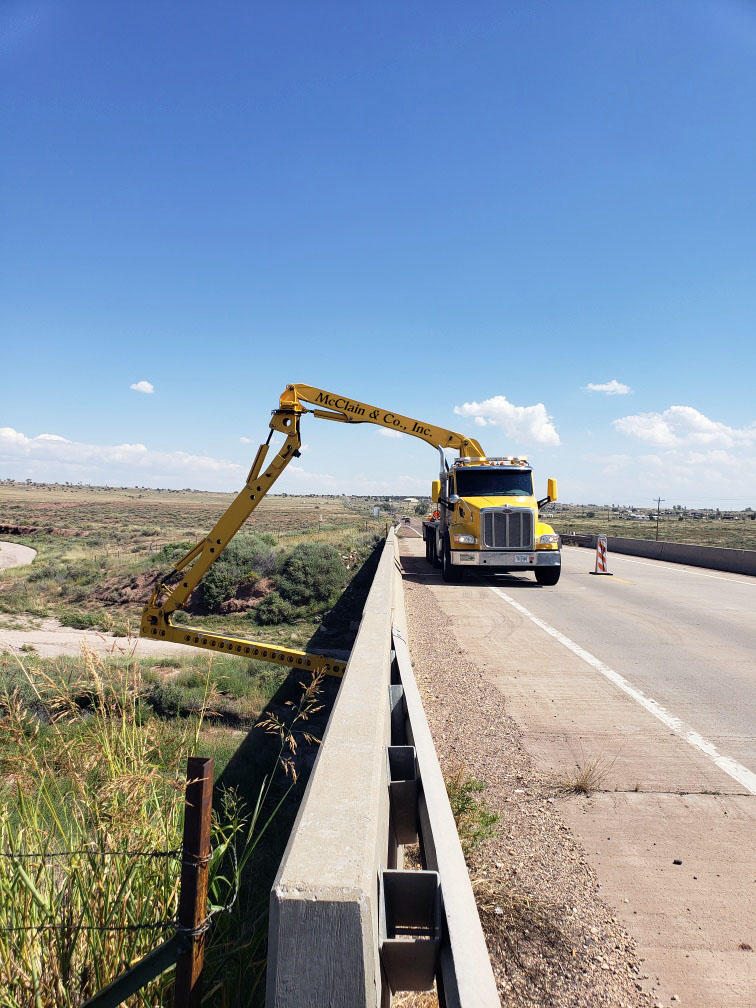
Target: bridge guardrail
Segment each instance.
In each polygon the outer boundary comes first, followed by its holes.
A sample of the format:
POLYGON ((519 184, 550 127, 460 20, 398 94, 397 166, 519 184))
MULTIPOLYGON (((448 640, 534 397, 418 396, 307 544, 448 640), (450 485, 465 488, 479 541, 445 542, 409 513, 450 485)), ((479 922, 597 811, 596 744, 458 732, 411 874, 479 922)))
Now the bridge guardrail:
POLYGON ((340 1008, 385 1008, 396 990, 427 990, 437 976, 440 1003, 447 1008, 498 1008, 500 1002, 474 898, 440 768, 411 665, 397 541, 393 528, 387 538, 344 678, 286 850, 271 892, 267 996, 267 1008, 340 1008), (404 870, 403 846, 419 837, 426 862, 423 870, 404 870))
MULTIPOLYGON (((677 543, 664 540, 649 540, 632 537, 619 537, 607 536, 607 545, 609 552, 631 555, 752 576, 756 575, 756 550, 709 546, 696 544, 677 543)), ((597 537, 596 533, 567 533, 560 536, 564 545, 577 545, 595 549, 597 537)))

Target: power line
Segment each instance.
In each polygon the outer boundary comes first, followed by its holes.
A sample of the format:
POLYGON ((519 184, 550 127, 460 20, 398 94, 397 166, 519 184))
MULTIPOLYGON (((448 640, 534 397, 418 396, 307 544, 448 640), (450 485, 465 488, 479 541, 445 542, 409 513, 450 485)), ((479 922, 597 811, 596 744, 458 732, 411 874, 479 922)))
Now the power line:
POLYGON ((657 506, 656 529, 656 542, 659 538, 659 525, 660 511, 660 507, 661 501, 666 500, 659 497, 655 500, 657 500, 657 506))

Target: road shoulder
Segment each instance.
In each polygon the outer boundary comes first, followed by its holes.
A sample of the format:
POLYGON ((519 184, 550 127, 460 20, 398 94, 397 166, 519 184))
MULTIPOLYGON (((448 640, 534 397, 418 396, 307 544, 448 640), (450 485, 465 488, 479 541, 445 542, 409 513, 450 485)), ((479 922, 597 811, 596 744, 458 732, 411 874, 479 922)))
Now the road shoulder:
MULTIPOLYGON (((431 579, 426 592, 441 610, 447 640, 454 639, 461 658, 470 663, 488 691, 499 698, 514 721, 524 747, 545 779, 573 781, 592 768, 596 779, 591 796, 569 795, 558 800, 562 820, 585 847, 587 860, 600 883, 602 896, 634 937, 644 961, 641 980, 654 996, 654 1003, 671 1004, 673 995, 686 1005, 723 1008, 751 1005, 756 971, 756 906, 753 871, 753 837, 756 833, 756 800, 700 753, 675 735, 553 638, 530 623, 483 585, 446 587, 431 579)), ((405 566, 424 562, 407 558, 405 566)))
MULTIPOLYGON (((479 850, 470 866, 502 1002, 520 1008, 551 1005, 567 1008, 610 1008, 650 1006, 654 1002, 641 988, 642 966, 630 936, 600 897, 597 877, 588 863, 582 844, 574 838, 562 815, 552 782, 539 772, 523 746, 520 731, 506 711, 502 699, 457 643, 453 627, 424 581, 430 572, 419 571, 405 578, 405 595, 415 671, 443 770, 447 775, 461 766, 487 786, 486 800, 500 816, 497 837, 479 850)), ((416 554, 418 543, 408 540, 402 550, 416 554)))

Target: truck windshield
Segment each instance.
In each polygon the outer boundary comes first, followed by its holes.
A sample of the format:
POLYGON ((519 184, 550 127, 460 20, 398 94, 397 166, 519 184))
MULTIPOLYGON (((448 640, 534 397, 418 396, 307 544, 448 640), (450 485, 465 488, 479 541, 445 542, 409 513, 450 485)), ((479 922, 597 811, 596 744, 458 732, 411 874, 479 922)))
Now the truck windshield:
POLYGON ((456 492, 461 497, 496 496, 517 496, 522 497, 531 496, 533 491, 531 470, 511 470, 492 467, 483 469, 461 469, 456 471, 456 492))

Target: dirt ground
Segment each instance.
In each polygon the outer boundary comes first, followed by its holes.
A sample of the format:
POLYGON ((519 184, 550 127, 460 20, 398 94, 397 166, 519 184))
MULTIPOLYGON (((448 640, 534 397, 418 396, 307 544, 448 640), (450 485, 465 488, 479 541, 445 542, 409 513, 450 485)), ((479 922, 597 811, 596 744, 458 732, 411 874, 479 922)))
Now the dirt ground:
POLYGON ((26 546, 18 544, 6 542, 0 542, 0 570, 10 569, 10 568, 28 565, 32 563, 37 554, 36 550, 26 546))

